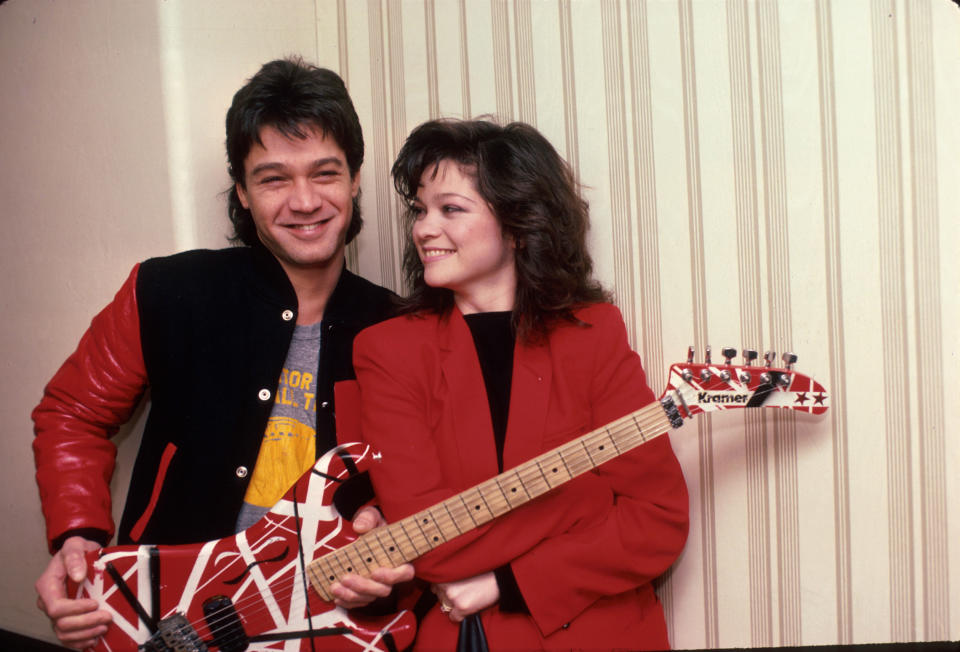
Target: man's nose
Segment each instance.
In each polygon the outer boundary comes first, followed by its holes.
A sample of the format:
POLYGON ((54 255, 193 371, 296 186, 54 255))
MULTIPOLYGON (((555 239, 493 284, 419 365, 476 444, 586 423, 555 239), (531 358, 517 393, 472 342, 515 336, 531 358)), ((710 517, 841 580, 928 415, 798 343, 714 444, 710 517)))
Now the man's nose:
POLYGON ((288 202, 290 209, 296 212, 303 212, 307 213, 312 212, 319 208, 323 201, 321 193, 307 180, 296 180, 291 187, 288 202))

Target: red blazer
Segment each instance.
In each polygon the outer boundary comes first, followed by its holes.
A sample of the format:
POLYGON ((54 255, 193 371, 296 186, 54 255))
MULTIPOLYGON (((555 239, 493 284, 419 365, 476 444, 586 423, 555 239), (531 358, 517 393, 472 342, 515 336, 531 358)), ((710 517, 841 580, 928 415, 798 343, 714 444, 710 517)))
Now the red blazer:
MULTIPOLYGON (((502 613, 495 607, 483 611, 482 619, 491 649, 661 649, 669 646, 662 610, 650 582, 665 571, 682 551, 688 528, 688 500, 685 482, 667 437, 660 437, 487 524, 439 547, 414 562, 418 576, 430 582, 457 581, 510 564, 530 614, 502 613)), ((390 522, 430 506, 497 474, 495 443, 482 374, 470 331, 457 309, 448 316, 410 316, 393 319, 363 331, 355 341, 354 362, 361 393, 363 438, 384 455, 371 474, 381 507, 390 522)), ((630 349, 621 315, 612 304, 595 304, 579 310, 576 316, 590 327, 564 324, 555 329, 543 345, 516 344, 511 399, 504 453, 505 470, 654 401, 638 356, 630 349)), ((454 650, 459 628, 435 607, 422 623, 417 648, 454 650)))

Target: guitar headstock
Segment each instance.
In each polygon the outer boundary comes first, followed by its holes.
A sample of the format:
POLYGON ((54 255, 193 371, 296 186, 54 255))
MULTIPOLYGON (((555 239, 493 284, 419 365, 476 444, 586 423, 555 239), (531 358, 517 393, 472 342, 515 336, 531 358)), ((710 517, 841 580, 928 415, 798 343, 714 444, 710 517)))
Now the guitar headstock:
POLYGON ((733 358, 737 355, 736 349, 722 348, 723 363, 711 362, 711 350, 707 347, 703 363, 694 362, 694 350, 690 346, 687 362, 672 365, 669 372, 668 384, 663 396, 670 394, 682 416, 687 417, 702 413, 741 408, 780 408, 815 414, 824 414, 829 406, 829 396, 822 384, 792 368, 798 357, 791 353, 784 353, 781 359, 783 366, 774 366, 776 354, 769 350, 760 363, 756 350, 743 350, 743 364, 734 364, 733 358))

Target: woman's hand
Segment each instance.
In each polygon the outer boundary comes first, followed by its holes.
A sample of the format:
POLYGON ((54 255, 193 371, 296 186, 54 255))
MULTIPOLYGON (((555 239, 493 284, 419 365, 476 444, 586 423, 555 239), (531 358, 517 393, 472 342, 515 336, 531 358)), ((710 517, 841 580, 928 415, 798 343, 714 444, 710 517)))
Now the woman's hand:
POLYGON ((454 623, 458 623, 468 616, 478 612, 497 603, 500 597, 499 587, 493 572, 488 572, 474 577, 458 581, 433 585, 431 589, 437 596, 440 602, 440 608, 454 623))

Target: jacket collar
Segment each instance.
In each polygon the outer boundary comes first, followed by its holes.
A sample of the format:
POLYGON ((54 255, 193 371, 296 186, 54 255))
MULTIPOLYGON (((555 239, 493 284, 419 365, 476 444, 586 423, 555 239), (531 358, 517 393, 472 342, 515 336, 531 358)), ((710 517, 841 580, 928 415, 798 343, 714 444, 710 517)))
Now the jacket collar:
MULTIPOLYGON (((268 298, 285 306, 294 308, 298 306, 295 290, 282 266, 275 256, 264 246, 257 244, 249 248, 253 257, 255 274, 252 283, 259 293, 268 298)), ((325 308, 323 322, 341 322, 352 321, 356 316, 366 314, 365 306, 359 305, 367 296, 359 290, 360 278, 348 270, 344 264, 336 285, 325 308)))

